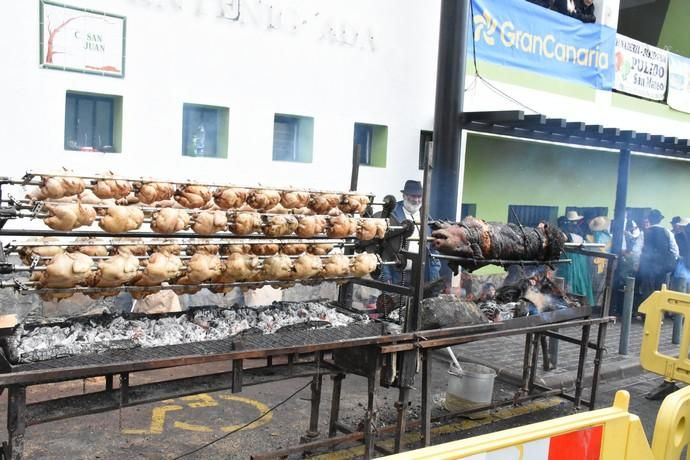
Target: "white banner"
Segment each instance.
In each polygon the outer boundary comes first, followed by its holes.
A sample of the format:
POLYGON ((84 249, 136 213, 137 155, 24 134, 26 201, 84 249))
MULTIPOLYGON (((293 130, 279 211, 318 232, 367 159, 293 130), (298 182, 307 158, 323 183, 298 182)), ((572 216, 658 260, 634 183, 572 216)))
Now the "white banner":
POLYGON ((124 40, 125 18, 100 12, 55 4, 45 1, 41 1, 41 63, 44 67, 87 72, 120 77, 124 75, 124 40))
POLYGON ((667 102, 669 106, 676 110, 690 113, 690 59, 670 53, 669 54, 669 82, 667 102))
POLYGON ((617 34, 616 41, 616 69, 614 89, 623 92, 655 100, 663 100, 665 95, 667 83, 668 52, 636 40, 617 34))

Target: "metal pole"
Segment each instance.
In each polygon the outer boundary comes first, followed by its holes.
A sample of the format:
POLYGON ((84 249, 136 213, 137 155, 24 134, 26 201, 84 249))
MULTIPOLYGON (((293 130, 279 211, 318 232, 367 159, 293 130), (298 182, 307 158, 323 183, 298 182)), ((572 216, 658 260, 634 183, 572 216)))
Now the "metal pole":
POLYGON ((619 344, 619 354, 624 355, 628 355, 629 335, 632 315, 635 285, 635 277, 627 277, 626 279, 624 291, 624 299, 622 308, 621 323, 621 328, 619 344))
MULTIPOLYGON (((674 345, 680 344, 683 328, 684 316, 679 314, 674 314, 673 317, 672 342, 674 345)), ((685 292, 688 293, 690 292, 690 283, 685 282, 685 292)))
POLYGON ((463 109, 464 84, 465 80, 468 0, 442 0, 441 8, 437 70, 433 141, 433 184, 430 212, 436 219, 455 220, 456 216, 459 178, 460 171, 458 118, 463 109))
MULTIPOLYGON (((614 218, 612 230, 612 253, 616 255, 620 258, 622 254, 622 250, 624 238, 626 208, 627 204, 627 196, 631 156, 630 150, 626 149, 621 149, 619 154, 618 173, 617 179, 614 218)), ((620 310, 621 297, 620 293, 617 289, 613 295, 614 313, 620 310)), ((609 288, 613 289, 613 284, 609 288)), ((616 279, 620 279, 619 275, 616 279)))

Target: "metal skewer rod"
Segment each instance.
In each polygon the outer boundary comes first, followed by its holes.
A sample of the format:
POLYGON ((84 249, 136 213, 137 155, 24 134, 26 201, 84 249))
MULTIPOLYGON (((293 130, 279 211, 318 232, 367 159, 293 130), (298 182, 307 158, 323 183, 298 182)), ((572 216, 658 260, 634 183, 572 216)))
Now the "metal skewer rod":
MULTIPOLYGON (((258 233, 247 235, 239 235, 227 232, 219 232, 212 235, 204 235, 188 232, 181 232, 169 234, 162 234, 142 231, 136 232, 135 231, 123 233, 108 233, 100 230, 88 231, 30 230, 4 228, 0 230, 0 236, 45 237, 92 237, 103 238, 107 237, 112 238, 138 238, 145 239, 156 238, 175 239, 179 238, 208 239, 212 238, 228 240, 233 240, 233 244, 256 244, 265 243, 267 240, 266 236, 258 233), (244 239, 249 240, 245 243, 237 243, 237 239, 244 239)), ((284 239, 284 243, 298 243, 303 239, 295 235, 290 235, 279 238, 284 239)), ((325 235, 322 238, 330 240, 337 239, 341 241, 348 240, 355 240, 356 236, 349 236, 341 238, 332 238, 325 235)), ((132 245, 131 242, 125 244, 132 245)), ((221 244, 230 244, 228 243, 218 243, 221 244)))
POLYGON ((74 174, 67 172, 58 172, 50 173, 30 170, 26 172, 22 180, 15 180, 11 179, 3 180, 0 183, 23 185, 41 185, 40 182, 32 182, 33 179, 39 177, 71 177, 95 181, 105 179, 126 181, 136 183, 166 183, 178 185, 197 185, 210 187, 227 188, 236 188, 254 190, 259 190, 264 189, 268 190, 289 191, 302 191, 310 193, 324 193, 346 195, 359 195, 376 196, 372 191, 368 193, 353 191, 348 192, 306 188, 282 187, 275 187, 259 185, 253 186, 247 186, 223 183, 205 182, 200 182, 188 180, 165 180, 143 176, 137 177, 129 177, 113 175, 84 175, 74 174))
POLYGON ((328 244, 347 247, 356 245, 354 243, 346 242, 342 239, 332 239, 328 238, 320 239, 316 238, 306 239, 286 239, 282 238, 258 239, 247 239, 245 236, 238 239, 234 239, 231 243, 226 240, 203 240, 203 239, 187 241, 165 240, 130 240, 124 241, 120 240, 110 241, 97 240, 75 241, 29 241, 23 242, 13 241, 6 246, 6 252, 12 253, 18 251, 20 247, 52 247, 111 246, 115 247, 120 246, 178 246, 182 247, 187 246, 209 245, 230 246, 265 244, 328 244))

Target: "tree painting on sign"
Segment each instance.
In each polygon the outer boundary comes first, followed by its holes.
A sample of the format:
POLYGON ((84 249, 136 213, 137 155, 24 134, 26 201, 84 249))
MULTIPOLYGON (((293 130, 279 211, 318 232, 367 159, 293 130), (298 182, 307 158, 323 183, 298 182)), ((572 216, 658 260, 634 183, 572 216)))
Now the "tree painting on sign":
POLYGON ((93 72, 122 76, 123 72, 124 40, 124 18, 87 10, 78 9, 42 2, 42 21, 41 28, 42 64, 46 67, 93 72))

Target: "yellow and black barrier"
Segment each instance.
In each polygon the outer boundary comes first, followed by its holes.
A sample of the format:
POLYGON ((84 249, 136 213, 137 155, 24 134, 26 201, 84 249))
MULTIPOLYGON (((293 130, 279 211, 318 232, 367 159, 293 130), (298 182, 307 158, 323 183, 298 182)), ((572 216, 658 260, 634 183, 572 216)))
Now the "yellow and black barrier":
POLYGON ((639 418, 628 412, 630 396, 627 391, 617 391, 613 407, 573 415, 448 443, 384 457, 388 460, 449 460, 454 459, 477 460, 656 460, 679 460, 681 453, 690 440, 690 386, 668 396, 662 404, 657 419, 652 447, 650 446, 639 418))
POLYGON ((661 290, 653 293, 640 305, 639 311, 645 314, 644 331, 640 353, 640 361, 643 368, 649 371, 663 376, 666 380, 690 383, 690 360, 688 356, 690 343, 690 294, 667 290, 663 285, 661 290), (678 356, 670 356, 659 351, 662 324, 665 312, 683 316, 683 325, 678 352, 678 356))

